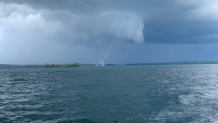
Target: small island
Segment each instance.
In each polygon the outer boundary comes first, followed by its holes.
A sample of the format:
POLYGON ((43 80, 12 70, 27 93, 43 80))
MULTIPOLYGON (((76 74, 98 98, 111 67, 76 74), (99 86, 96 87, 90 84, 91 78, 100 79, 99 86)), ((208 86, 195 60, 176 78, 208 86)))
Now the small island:
POLYGON ((45 67, 79 67, 83 66, 79 63, 77 62, 73 64, 64 64, 66 65, 58 64, 51 64, 51 65, 47 63, 46 62, 45 67))

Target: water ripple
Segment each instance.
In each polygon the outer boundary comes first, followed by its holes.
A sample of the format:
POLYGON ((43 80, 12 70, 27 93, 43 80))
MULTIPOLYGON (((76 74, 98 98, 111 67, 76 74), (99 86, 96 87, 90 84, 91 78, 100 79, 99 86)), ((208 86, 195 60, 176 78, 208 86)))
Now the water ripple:
POLYGON ((39 123, 44 122, 46 123, 57 122, 61 123, 66 122, 78 122, 91 123, 108 122, 115 123, 119 122, 124 123, 139 122, 147 122, 218 122, 218 93, 217 89, 218 85, 218 65, 176 65, 172 66, 139 66, 117 67, 104 67, 70 68, 55 68, 53 69, 47 68, 0 69, 0 122, 34 122, 39 123))

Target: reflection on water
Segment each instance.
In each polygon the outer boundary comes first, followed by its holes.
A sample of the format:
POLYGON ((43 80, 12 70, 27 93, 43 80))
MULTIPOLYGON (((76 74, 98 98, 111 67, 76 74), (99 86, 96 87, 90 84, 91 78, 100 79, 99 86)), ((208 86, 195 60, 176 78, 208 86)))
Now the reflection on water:
POLYGON ((61 122, 82 122, 86 123, 105 122, 178 122, 218 122, 218 93, 217 89, 218 83, 218 65, 177 65, 169 66, 162 66, 138 66, 106 67, 63 68, 43 68, 5 69, 0 69, 0 122, 61 122))

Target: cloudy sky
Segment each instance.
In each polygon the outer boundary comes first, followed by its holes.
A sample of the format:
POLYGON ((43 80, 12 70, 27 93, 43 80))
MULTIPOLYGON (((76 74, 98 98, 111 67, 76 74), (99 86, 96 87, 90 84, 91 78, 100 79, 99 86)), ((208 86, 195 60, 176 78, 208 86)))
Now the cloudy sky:
POLYGON ((0 64, 34 64, 57 63, 71 63, 75 62, 88 63, 138 63, 161 62, 188 61, 208 61, 218 60, 218 0, 125 0, 0 0, 0 64))

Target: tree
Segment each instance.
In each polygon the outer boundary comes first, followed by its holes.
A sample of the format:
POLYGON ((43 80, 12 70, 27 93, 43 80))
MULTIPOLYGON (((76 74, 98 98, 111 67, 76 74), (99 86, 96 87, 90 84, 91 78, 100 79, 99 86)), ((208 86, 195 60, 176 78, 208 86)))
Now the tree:
POLYGON ((46 63, 45 67, 51 67, 51 65, 47 63, 46 63))

